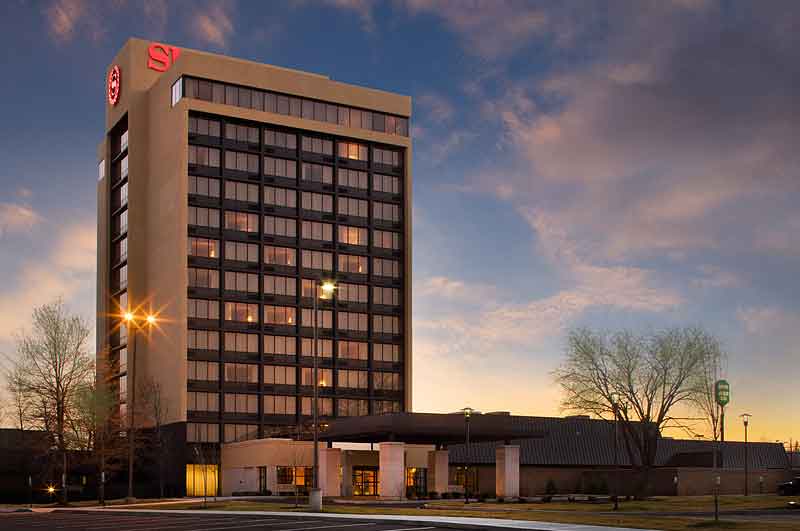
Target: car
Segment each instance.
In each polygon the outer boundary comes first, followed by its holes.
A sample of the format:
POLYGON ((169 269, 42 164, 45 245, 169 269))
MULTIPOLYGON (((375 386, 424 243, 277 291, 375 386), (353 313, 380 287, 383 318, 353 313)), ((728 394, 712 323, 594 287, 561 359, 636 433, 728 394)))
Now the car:
POLYGON ((777 489, 779 495, 787 496, 792 495, 800 495, 800 477, 796 477, 789 481, 778 484, 777 489))

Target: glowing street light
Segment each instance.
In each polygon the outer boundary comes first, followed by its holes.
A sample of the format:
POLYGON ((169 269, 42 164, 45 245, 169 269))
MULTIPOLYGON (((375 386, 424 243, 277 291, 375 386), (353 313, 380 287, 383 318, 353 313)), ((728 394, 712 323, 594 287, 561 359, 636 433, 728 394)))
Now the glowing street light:
POLYGON ((319 485, 319 429, 318 390, 320 386, 325 387, 325 382, 320 383, 318 373, 318 298, 328 299, 332 297, 336 289, 336 285, 333 281, 327 280, 320 283, 319 279, 314 279, 312 288, 313 304, 313 427, 313 465, 312 486, 310 500, 311 511, 319 513, 322 509, 322 497, 319 485))

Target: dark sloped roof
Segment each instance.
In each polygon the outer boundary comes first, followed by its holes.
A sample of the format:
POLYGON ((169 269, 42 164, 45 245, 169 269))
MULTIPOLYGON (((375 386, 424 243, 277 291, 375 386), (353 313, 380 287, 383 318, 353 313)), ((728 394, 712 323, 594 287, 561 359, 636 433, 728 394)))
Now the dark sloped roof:
MULTIPOLYGON (((520 446, 520 461, 522 465, 549 466, 614 466, 614 425, 609 421, 579 417, 556 418, 550 417, 516 417, 519 422, 528 422, 534 431, 546 433, 543 437, 515 440, 511 442, 520 446)), ((714 443, 710 441, 660 438, 657 451, 656 466, 712 466, 714 443)), ((787 468, 787 457, 783 445, 778 443, 748 443, 748 461, 751 468, 787 468)), ((744 442, 724 442, 719 451, 726 468, 744 468, 744 442)), ((484 443, 471 443, 469 451, 469 462, 473 464, 495 464, 495 448, 503 442, 484 443)), ((465 444, 449 446, 451 463, 467 463, 467 454, 465 444)), ((630 463, 620 435, 619 462, 620 466, 629 466, 630 463)))

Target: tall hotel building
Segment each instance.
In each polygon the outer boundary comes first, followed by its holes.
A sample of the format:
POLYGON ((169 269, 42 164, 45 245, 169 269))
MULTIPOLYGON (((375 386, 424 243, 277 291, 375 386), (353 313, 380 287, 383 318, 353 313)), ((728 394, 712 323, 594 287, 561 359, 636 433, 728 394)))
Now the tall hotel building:
POLYGON ((158 388, 164 424, 177 442, 179 467, 197 462, 196 444, 215 454, 221 443, 266 437, 308 424, 312 414, 314 281, 335 281, 335 295, 318 299, 319 412, 323 418, 369 415, 411 410, 411 142, 409 136, 410 97, 333 81, 329 77, 131 38, 108 67, 105 134, 98 150, 98 364, 100 376, 113 382, 124 418, 135 378, 137 423, 148 428, 154 420, 140 411, 158 388), (148 323, 144 316, 155 315, 155 323, 148 323))

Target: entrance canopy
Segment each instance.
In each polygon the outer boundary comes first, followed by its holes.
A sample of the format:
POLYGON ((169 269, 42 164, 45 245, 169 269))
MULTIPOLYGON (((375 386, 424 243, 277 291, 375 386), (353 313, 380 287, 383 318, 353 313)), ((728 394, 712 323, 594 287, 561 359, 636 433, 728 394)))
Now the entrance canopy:
MULTIPOLYGON (((465 442, 466 422, 464 415, 460 413, 446 414, 424 413, 394 413, 380 415, 340 418, 332 421, 320 432, 320 440, 335 442, 347 442, 370 443, 393 441, 415 444, 459 444, 465 442)), ((529 418, 502 414, 471 414, 469 421, 470 440, 476 442, 510 441, 516 439, 543 438, 547 433, 534 427, 529 418)))

